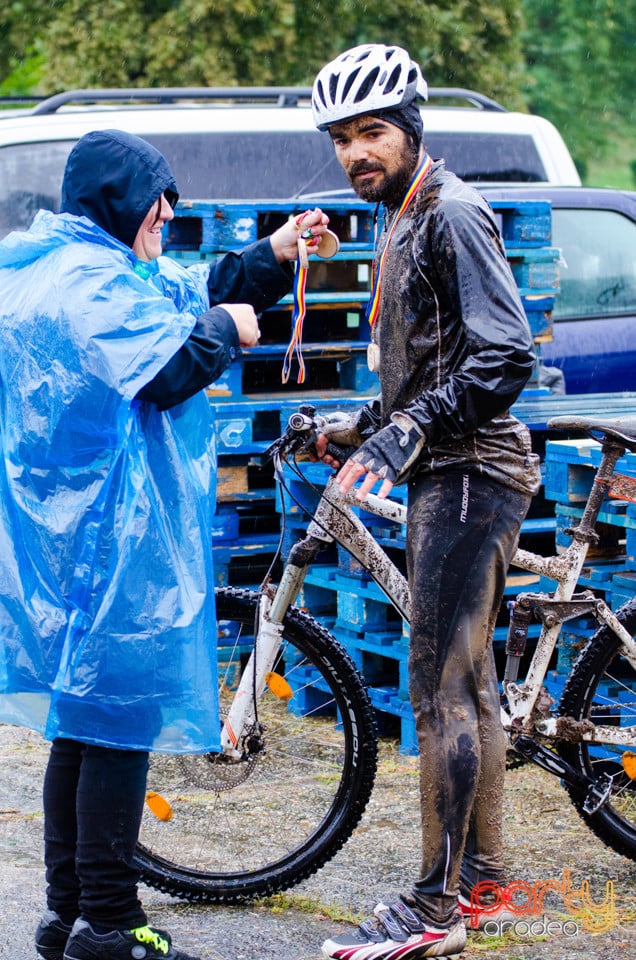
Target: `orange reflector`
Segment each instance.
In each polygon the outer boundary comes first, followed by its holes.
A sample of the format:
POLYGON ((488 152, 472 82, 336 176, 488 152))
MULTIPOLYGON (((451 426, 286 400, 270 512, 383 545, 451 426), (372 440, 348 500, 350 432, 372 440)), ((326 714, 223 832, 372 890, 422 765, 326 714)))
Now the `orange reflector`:
POLYGON ((284 677, 274 672, 268 672, 265 677, 266 683, 269 689, 277 698, 288 702, 293 696, 293 692, 291 687, 284 677))
POLYGON ((170 803, 155 791, 148 791, 146 795, 146 804, 154 815, 161 821, 168 821, 172 818, 173 812, 170 803))
POLYGON ((636 780, 636 754, 630 751, 625 751, 622 755, 622 765, 628 777, 633 780, 636 780))

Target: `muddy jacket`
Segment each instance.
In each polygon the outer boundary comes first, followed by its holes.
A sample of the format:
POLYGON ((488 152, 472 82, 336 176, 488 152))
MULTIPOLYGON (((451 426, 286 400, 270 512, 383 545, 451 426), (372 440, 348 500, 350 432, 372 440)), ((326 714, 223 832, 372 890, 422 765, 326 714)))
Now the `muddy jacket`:
POLYGON ((492 211, 481 196, 436 161, 413 202, 396 227, 385 259, 380 317, 374 332, 380 347, 381 422, 386 425, 395 411, 407 411, 423 432, 427 442, 416 469, 435 470, 471 466, 496 480, 525 492, 536 493, 540 483, 538 458, 531 453, 529 430, 507 412, 531 375, 535 358, 531 334, 492 211))

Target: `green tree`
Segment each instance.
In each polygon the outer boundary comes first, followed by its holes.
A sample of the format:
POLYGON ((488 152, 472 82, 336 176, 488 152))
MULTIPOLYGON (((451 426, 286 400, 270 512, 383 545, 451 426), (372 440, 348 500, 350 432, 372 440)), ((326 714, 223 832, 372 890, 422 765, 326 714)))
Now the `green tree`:
MULTIPOLYGON (((394 0, 389 6, 382 0, 269 0, 168 0, 154 5, 138 0, 113 0, 107 7, 95 0, 57 0, 40 40, 44 53, 41 87, 48 91, 77 86, 172 85, 253 85, 310 83, 321 65, 346 47, 365 42, 401 43, 421 62, 428 80, 436 85, 473 86, 513 107, 524 105, 520 90, 523 59, 519 40, 521 20, 518 0, 503 0, 499 3, 455 0, 451 10, 446 3, 424 3, 419 0, 394 0)), ((21 0, 28 7, 42 0, 21 0)))
POLYGON ((113 0, 108 4, 94 0, 8 0, 0 9, 0 92, 7 94, 48 93, 70 87, 117 86, 310 84, 320 66, 343 49, 365 41, 403 44, 421 64, 430 86, 472 86, 512 109, 530 109, 551 119, 564 135, 581 168, 624 144, 626 170, 636 154, 636 136, 632 133, 635 102, 633 63, 636 50, 636 0, 456 0, 345 0, 113 0))
POLYGON ((20 95, 34 93, 39 81, 43 69, 45 57, 40 41, 58 10, 58 0, 15 0, 0 6, 0 92, 9 95, 20 95))
POLYGON ((557 5, 551 0, 522 0, 527 25, 522 38, 527 62, 527 82, 525 90, 532 111, 548 117, 558 126, 582 169, 595 153, 606 151, 617 133, 624 132, 626 125, 633 121, 634 101, 634 55, 636 51, 636 0, 561 0, 557 5))

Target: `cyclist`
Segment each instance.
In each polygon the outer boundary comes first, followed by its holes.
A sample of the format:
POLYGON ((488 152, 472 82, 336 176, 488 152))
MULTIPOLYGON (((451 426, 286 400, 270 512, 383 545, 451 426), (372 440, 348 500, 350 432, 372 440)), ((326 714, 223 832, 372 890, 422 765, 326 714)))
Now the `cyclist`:
MULTIPOLYGON (((150 928, 138 897, 134 855, 144 802, 149 749, 170 753, 202 752, 219 748, 211 521, 214 498, 214 423, 203 387, 218 377, 244 345, 254 345, 260 335, 255 311, 274 304, 290 287, 300 228, 294 220, 237 254, 189 269, 161 255, 163 226, 173 219, 178 190, 165 157, 142 139, 114 129, 86 134, 71 151, 63 178, 61 215, 40 211, 28 233, 11 233, 0 245, 3 346, 0 361, 0 388, 3 404, 0 483, 1 592, 0 613, 0 718, 40 730, 52 743, 44 784, 44 832, 48 908, 36 933, 36 950, 46 960, 195 960, 172 946, 168 935, 150 928)), ((318 210, 307 212, 302 227, 321 237, 328 218, 318 210)))
POLYGON ((341 463, 326 453, 327 440, 360 448, 341 466, 338 483, 344 492, 360 479, 359 497, 379 485, 379 496, 386 497, 394 484, 408 482, 407 568, 413 604, 409 662, 409 691, 416 721, 421 769, 422 860, 420 877, 399 898, 376 906, 373 916, 350 935, 335 936, 323 943, 323 953, 338 960, 443 956, 460 953, 466 942, 464 915, 473 887, 482 880, 502 881, 502 802, 505 756, 492 638, 509 564, 516 547, 521 522, 540 483, 538 457, 531 452, 529 431, 507 412, 530 377, 535 359, 530 331, 493 214, 484 199, 426 153, 418 99, 426 99, 427 88, 419 67, 402 48, 371 44, 346 51, 319 71, 312 90, 315 125, 330 134, 337 157, 359 197, 385 207, 385 224, 378 248, 369 316, 372 332, 368 363, 379 372, 381 395, 353 417, 334 416, 317 443, 317 456, 337 468, 341 463))

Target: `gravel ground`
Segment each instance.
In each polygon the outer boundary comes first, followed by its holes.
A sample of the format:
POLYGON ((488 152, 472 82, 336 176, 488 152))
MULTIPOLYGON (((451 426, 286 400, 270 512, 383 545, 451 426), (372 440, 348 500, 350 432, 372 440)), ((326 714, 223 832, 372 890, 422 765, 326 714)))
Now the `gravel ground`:
MULTIPOLYGON (((418 815, 417 760, 400 756, 392 744, 384 741, 378 780, 371 801, 357 832, 341 852, 314 877, 285 894, 239 908, 194 906, 142 886, 141 895, 152 924, 171 930, 175 944, 204 960, 320 960, 320 942, 336 931, 348 929, 351 919, 366 914, 374 903, 407 888, 418 867, 418 815)), ((607 931, 592 935, 556 897, 549 899, 546 914, 553 922, 549 935, 518 930, 518 936, 488 937, 481 933, 471 934, 463 957, 514 960, 632 960, 636 955, 636 864, 609 851, 583 826, 556 780, 528 765, 508 773, 506 791, 507 861, 510 879, 562 881, 564 870, 571 870, 573 886, 589 881, 592 901, 599 903, 605 897, 608 881, 614 885, 615 914, 607 931)), ((48 747, 32 732, 0 725, 0 892, 3 935, 0 941, 0 956, 18 960, 35 960, 32 936, 43 906, 42 827, 41 782, 48 747)))

